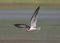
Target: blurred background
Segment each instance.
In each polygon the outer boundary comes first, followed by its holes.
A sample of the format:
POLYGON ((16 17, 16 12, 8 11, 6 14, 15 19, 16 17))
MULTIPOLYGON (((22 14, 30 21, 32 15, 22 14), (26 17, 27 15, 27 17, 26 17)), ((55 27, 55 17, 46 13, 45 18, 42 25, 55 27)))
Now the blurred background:
POLYGON ((28 9, 35 8, 39 3, 40 5, 42 10, 43 9, 60 9, 60 1, 58 0, 0 0, 0 9, 28 9))
POLYGON ((60 0, 0 0, 0 42, 3 43, 60 43, 60 0), (25 32, 25 29, 21 28, 17 28, 13 25, 15 24, 22 23, 30 25, 30 19, 33 14, 35 10, 38 6, 39 4, 40 6, 40 10, 38 16, 38 22, 37 23, 38 27, 41 27, 41 30, 38 32, 25 32))

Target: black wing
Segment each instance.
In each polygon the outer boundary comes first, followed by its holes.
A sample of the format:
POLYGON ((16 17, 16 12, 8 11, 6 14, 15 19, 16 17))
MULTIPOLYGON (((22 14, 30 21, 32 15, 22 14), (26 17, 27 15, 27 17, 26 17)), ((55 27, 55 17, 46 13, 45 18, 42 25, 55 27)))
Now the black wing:
POLYGON ((19 28, 29 28, 31 27, 25 24, 15 24, 13 25, 19 28))
POLYGON ((32 17, 31 18, 31 22, 33 20, 34 21, 35 20, 34 17, 35 19, 37 15, 40 8, 40 4, 35 11, 32 17))

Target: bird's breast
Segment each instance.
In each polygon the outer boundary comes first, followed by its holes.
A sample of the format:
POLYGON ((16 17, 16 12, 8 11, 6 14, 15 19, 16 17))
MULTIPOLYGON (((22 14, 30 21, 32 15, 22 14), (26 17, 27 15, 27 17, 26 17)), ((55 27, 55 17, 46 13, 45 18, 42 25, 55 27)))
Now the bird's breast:
POLYGON ((36 30, 36 28, 31 27, 30 30, 36 30))

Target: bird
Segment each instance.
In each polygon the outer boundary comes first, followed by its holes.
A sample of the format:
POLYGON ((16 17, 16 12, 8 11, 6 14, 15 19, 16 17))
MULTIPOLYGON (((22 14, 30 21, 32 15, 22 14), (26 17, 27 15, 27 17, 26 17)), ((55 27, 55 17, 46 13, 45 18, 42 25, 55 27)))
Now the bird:
POLYGON ((40 5, 39 5, 34 12, 32 16, 30 21, 31 23, 31 25, 29 26, 26 24, 14 24, 15 27, 20 28, 25 28, 25 31, 28 32, 33 31, 37 31, 41 29, 40 26, 38 29, 36 25, 37 25, 37 17, 40 7, 40 5))

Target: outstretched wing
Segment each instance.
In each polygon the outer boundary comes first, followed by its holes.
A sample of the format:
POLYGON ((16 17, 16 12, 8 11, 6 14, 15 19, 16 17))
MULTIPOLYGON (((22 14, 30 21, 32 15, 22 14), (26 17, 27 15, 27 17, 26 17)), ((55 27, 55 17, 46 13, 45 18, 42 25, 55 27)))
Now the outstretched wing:
POLYGON ((19 28, 29 28, 31 27, 25 24, 15 24, 13 25, 19 28))
POLYGON ((33 15, 31 18, 31 27, 36 27, 37 17, 38 12, 40 8, 40 6, 38 6, 33 15))
POLYGON ((31 18, 31 27, 36 27, 37 17, 38 12, 40 8, 40 4, 35 11, 32 17, 31 18))

